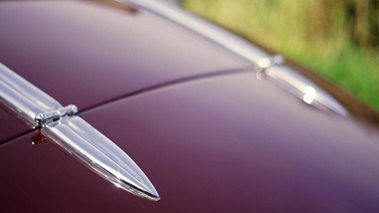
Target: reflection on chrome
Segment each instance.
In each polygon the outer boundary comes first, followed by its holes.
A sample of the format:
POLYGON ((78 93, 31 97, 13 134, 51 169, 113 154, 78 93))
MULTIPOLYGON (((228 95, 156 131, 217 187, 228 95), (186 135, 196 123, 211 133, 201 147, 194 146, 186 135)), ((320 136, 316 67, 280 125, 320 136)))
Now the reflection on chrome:
POLYGON ((120 184, 116 183, 113 184, 118 188, 122 188, 122 186, 120 184))
POLYGON ((271 65, 271 60, 268 58, 263 58, 259 60, 258 61, 258 66, 263 69, 266 68, 270 67, 271 65))
POLYGON ((266 77, 266 72, 267 68, 268 68, 275 65, 282 65, 280 64, 284 63, 284 57, 281 55, 276 55, 272 57, 266 57, 259 59, 257 63, 254 67, 254 69, 256 72, 256 76, 258 80, 264 80, 266 77))
POLYGON ((150 181, 133 160, 113 142, 81 118, 76 115, 79 109, 74 105, 69 105, 64 107, 54 99, 15 73, 4 65, 0 63, 0 101, 6 106, 13 111, 32 128, 38 128, 43 134, 38 133, 32 140, 32 145, 41 143, 45 140, 44 136, 48 137, 61 147, 77 158, 81 163, 107 180, 125 190, 133 194, 146 199, 156 201, 160 199, 159 195, 150 181))
POLYGON ((347 109, 342 105, 333 97, 330 94, 314 83, 285 65, 279 66, 272 66, 266 69, 265 73, 269 76, 271 81, 305 102, 306 103, 313 106, 318 109, 327 112, 333 112, 343 117, 347 117, 348 113, 347 109))
POLYGON ((304 102, 306 102, 308 104, 312 104, 314 98, 316 93, 315 89, 312 87, 307 87, 305 93, 305 95, 303 97, 304 102))

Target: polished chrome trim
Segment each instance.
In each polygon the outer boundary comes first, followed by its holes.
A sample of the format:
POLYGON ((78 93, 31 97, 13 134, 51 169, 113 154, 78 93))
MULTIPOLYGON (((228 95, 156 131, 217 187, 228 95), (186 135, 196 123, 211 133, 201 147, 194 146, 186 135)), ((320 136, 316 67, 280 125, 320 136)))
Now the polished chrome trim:
POLYGON ((108 181, 129 192, 140 197, 155 201, 159 201, 160 197, 152 184, 143 172, 133 160, 115 144, 81 118, 77 116, 63 117, 61 124, 41 129, 43 133, 50 138, 65 150, 74 155, 84 163, 84 165, 91 169, 108 181))
POLYGON ((4 65, 0 63, 0 101, 10 109, 18 113, 19 117, 28 123, 32 128, 40 128, 44 135, 50 138, 61 147, 73 155, 82 163, 105 179, 119 187, 137 196, 154 201, 158 201, 160 197, 153 185, 142 171, 130 157, 114 143, 77 115, 78 110, 75 105, 69 105, 64 107, 54 99, 15 73, 4 65))
POLYGON ((24 79, 4 65, 0 62, 0 101, 5 105, 15 112, 29 125, 34 128, 38 128, 39 124, 35 119, 35 116, 37 113, 50 111, 59 108, 63 106, 57 102, 57 101, 29 82, 24 79))
MULTIPOLYGON (((259 67, 259 63, 271 58, 266 52, 241 38, 194 15, 187 12, 178 6, 169 2, 160 0, 116 0, 119 2, 127 4, 132 7, 145 10, 151 12, 169 20, 187 29, 234 53, 252 64, 253 70, 257 71, 256 67, 259 67)), ((313 82, 287 66, 281 63, 277 63, 278 66, 274 66, 264 67, 263 72, 257 73, 257 77, 264 79, 267 75, 271 79, 273 83, 294 95, 305 103, 314 106, 322 111, 333 112, 344 117, 348 116, 348 110, 327 92, 313 82), (311 100, 307 92, 315 90, 314 95, 311 100), (308 88, 313 88, 313 90, 307 89, 308 88)))
POLYGON ((270 76, 270 80, 274 80, 272 81, 301 100, 305 103, 314 107, 324 112, 332 112, 343 117, 347 117, 349 115, 348 110, 326 91, 319 87, 319 86, 293 70, 287 66, 271 66, 265 70, 266 75, 270 76))
POLYGON ((259 59, 255 66, 256 76, 258 80, 264 80, 266 77, 266 70, 271 67, 274 66, 282 65, 284 62, 284 57, 281 55, 276 55, 272 57, 268 57, 259 59))

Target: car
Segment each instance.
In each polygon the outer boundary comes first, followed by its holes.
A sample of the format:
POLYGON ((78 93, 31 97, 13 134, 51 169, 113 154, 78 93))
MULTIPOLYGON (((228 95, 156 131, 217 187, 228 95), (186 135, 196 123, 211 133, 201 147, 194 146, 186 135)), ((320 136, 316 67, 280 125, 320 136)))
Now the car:
POLYGON ((377 212, 379 208, 379 114, 335 85, 279 54, 270 54, 265 50, 166 1, 148 0, 121 0, 113 1, 0 1, 0 124, 1 212, 377 212))

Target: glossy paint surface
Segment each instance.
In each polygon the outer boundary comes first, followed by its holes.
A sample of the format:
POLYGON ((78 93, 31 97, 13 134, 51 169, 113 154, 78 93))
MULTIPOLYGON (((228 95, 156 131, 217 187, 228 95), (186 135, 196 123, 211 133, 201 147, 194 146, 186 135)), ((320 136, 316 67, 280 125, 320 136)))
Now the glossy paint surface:
POLYGON ((64 105, 75 104, 82 110, 137 91, 185 78, 213 73, 224 70, 231 70, 241 67, 247 67, 246 63, 233 55, 177 26, 158 17, 144 12, 129 12, 85 1, 73 2, 68 1, 46 2, 17 2, 8 1, 0 3, 0 48, 0 61, 64 105))
POLYGON ((0 104, 0 119, 1 117, 0 126, 0 145, 5 142, 21 134, 23 134, 29 131, 30 131, 30 127, 28 125, 24 124, 18 119, 16 115, 8 110, 4 109, 6 108, 0 104))
POLYGON ((73 209, 83 212, 287 212, 375 212, 379 207, 379 158, 378 131, 364 126, 350 118, 344 119, 338 116, 327 114, 309 106, 271 84, 256 80, 253 73, 241 70, 235 74, 203 79, 164 88, 132 97, 92 110, 81 115, 88 122, 113 140, 135 160, 154 183, 162 198, 158 203, 145 201, 122 191, 90 172, 49 141, 33 146, 29 140, 33 133, 0 147, 0 166, 3 170, 2 207, 6 212, 28 210, 37 212, 67 212, 73 209))
MULTIPOLYGON (((97 176, 48 139, 44 141, 39 131, 28 133, 0 146, 0 186, 0 212, 377 212, 379 208, 379 136, 378 129, 349 116, 345 118, 316 109, 267 81, 258 81, 245 62, 183 29, 143 12, 131 13, 84 2, 27 3, 3 1, 0 5, 1 27, 0 40, 0 61, 64 104, 73 103, 86 110, 79 115, 123 149, 141 168, 154 184, 162 198, 159 202, 147 201, 127 193, 97 176)), ((0 108, 1 127, 0 140, 10 139, 19 134, 27 133, 27 129, 12 115, 0 108)))

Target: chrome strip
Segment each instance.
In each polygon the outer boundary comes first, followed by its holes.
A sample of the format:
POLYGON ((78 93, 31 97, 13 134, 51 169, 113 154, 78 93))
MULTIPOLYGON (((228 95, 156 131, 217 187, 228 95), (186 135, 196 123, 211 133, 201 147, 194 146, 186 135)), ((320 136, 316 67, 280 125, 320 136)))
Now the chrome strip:
POLYGON ((17 114, 25 122, 32 128, 36 128, 40 125, 34 119, 36 114, 40 111, 39 107, 38 107, 28 99, 23 96, 1 80, 0 81, 0 101, 6 106, 17 114))
POLYGON ((58 108, 62 107, 62 105, 38 88, 33 85, 29 82, 24 79, 1 63, 0 64, 0 101, 4 104, 8 106, 12 110, 19 114, 31 127, 37 128, 40 125, 35 120, 35 115, 40 112, 46 112, 58 108))
POLYGON ((61 147, 71 153, 82 163, 102 177, 119 187, 137 196, 154 201, 158 201, 160 197, 153 185, 142 171, 130 157, 114 143, 81 118, 76 115, 77 109, 75 105, 71 105, 64 107, 51 97, 0 63, 0 101, 6 106, 17 113, 20 117, 34 128, 40 128, 44 135, 50 138, 61 147))
MULTIPOLYGON (((187 12, 176 5, 166 1, 158 0, 116 0, 116 1, 127 4, 138 9, 142 9, 151 12, 169 20, 205 38, 218 45, 231 51, 251 63, 253 67, 259 66, 259 62, 271 57, 266 52, 237 36, 225 30, 199 18, 194 15, 187 12)), ((274 83, 281 87, 306 103, 324 111, 332 111, 343 117, 349 116, 346 108, 327 92, 308 79, 289 67, 282 64, 279 66, 265 68, 265 75, 270 76, 274 83), (315 94, 311 96, 308 91, 312 91, 315 90, 315 94), (310 96, 314 97, 310 100, 310 96)), ((259 72, 257 76, 258 78, 262 77, 259 72)))
POLYGON ((5 66, 1 63, 0 64, 1 76, 1 80, 9 84, 9 86, 21 94, 25 97, 30 98, 33 103, 42 108, 45 110, 52 110, 56 108, 62 107, 63 106, 54 99, 32 84, 11 70, 5 66))
POLYGON ((274 82, 300 99, 305 103, 313 106, 322 111, 327 112, 333 112, 343 117, 347 117, 349 113, 346 108, 342 105, 333 97, 329 93, 322 89, 314 83, 310 81, 296 72, 295 72, 286 66, 275 66, 267 69, 266 74, 276 81, 274 82))

